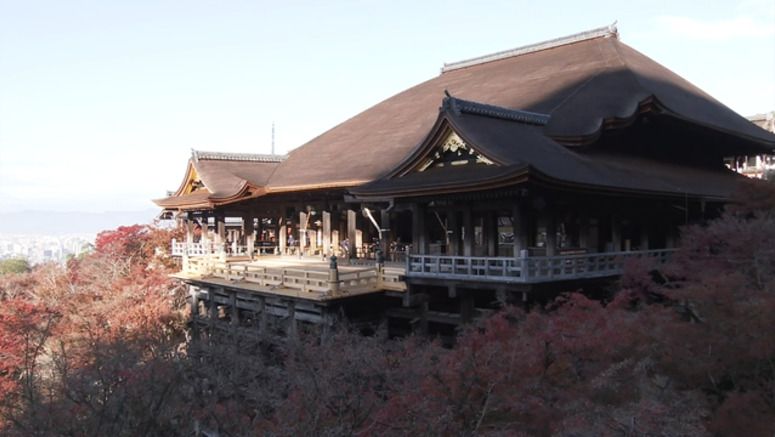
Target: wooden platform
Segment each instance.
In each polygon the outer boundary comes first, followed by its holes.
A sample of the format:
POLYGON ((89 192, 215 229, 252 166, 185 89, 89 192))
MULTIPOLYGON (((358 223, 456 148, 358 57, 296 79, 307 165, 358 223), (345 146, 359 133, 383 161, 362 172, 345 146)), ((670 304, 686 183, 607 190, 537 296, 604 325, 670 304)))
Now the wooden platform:
POLYGON ((405 270, 402 265, 387 265, 378 270, 374 264, 354 265, 340 264, 337 269, 337 274, 332 276, 329 262, 316 258, 304 258, 284 256, 267 256, 252 260, 244 258, 232 258, 222 259, 206 257, 192 257, 185 261, 183 271, 172 276, 178 279, 217 287, 236 289, 258 293, 323 302, 385 291, 402 292, 407 289, 403 277, 405 270))

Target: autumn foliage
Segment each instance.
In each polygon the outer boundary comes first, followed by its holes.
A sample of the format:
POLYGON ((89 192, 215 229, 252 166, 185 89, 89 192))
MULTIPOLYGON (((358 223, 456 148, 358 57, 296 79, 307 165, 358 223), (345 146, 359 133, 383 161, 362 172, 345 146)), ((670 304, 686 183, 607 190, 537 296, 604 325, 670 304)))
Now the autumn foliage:
POLYGON ((601 302, 578 292, 564 294, 545 307, 507 308, 463 330, 452 349, 420 337, 386 341, 380 336, 365 337, 343 329, 322 343, 310 337, 271 347, 228 336, 186 347, 180 291, 165 275, 175 267, 158 247, 166 247, 170 232, 130 226, 99 235, 94 254, 71 262, 65 270, 43 265, 31 273, 2 278, 0 324, 0 433, 11 435, 195 435, 203 431, 225 435, 600 435, 604 436, 713 435, 773 436, 775 430, 775 191, 757 185, 716 220, 682 230, 682 249, 668 265, 631 264, 612 296, 601 302))

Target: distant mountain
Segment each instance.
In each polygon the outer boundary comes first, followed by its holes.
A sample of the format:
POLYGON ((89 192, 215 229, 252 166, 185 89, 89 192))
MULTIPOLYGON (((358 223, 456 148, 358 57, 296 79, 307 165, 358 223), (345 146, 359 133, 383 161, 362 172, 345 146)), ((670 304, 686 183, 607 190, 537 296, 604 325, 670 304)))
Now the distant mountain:
POLYGON ((114 229, 120 226, 151 223, 159 213, 155 208, 139 211, 109 211, 100 213, 84 212, 32 211, 14 212, 0 212, 0 234, 27 234, 50 235, 77 234, 95 234, 104 230, 114 229))

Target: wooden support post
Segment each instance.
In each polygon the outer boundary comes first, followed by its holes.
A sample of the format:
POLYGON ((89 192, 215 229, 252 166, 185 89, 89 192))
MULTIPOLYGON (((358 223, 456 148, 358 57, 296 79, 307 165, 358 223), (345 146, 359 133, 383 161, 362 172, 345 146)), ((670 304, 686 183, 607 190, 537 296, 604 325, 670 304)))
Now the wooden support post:
POLYGON ((349 241, 349 251, 348 258, 352 258, 356 257, 357 253, 356 241, 357 237, 357 221, 356 223, 357 216, 356 211, 349 209, 347 211, 347 238, 349 241))
POLYGON ((466 292, 460 296, 460 311, 461 321, 464 323, 468 323, 472 321, 474 316, 475 304, 474 297, 470 293, 466 292))
POLYGON ((277 239, 280 253, 281 255, 285 255, 287 252, 287 233, 286 229, 285 220, 281 219, 277 239))
POLYGON ((590 235, 591 231, 590 226, 590 221, 586 215, 579 218, 579 247, 587 250, 590 246, 590 235))
POLYGON ((199 340, 199 308, 198 287, 189 284, 190 307, 191 329, 191 336, 194 341, 199 340))
POLYGON ((266 297, 260 296, 257 303, 258 309, 258 323, 259 333, 262 337, 266 336, 267 326, 266 297))
POLYGON ((295 301, 288 301, 286 302, 288 314, 286 330, 286 334, 288 338, 292 339, 296 339, 298 334, 297 329, 297 322, 295 316, 295 301))
POLYGON ((191 245, 194 241, 194 225, 192 220, 187 218, 186 218, 184 224, 185 222, 186 238, 186 244, 187 246, 191 245))
POLYGON ((321 309, 321 330, 320 328, 321 336, 321 342, 325 343, 329 340, 331 336, 333 322, 332 317, 327 306, 321 309))
POLYGON ((474 233, 471 207, 466 206, 463 211, 463 255, 469 257, 473 255, 474 233))
POLYGON ((225 218, 223 214, 219 214, 215 216, 215 224, 216 228, 215 243, 222 249, 225 242, 225 218))
POLYGON ((251 214, 246 217, 243 217, 243 230, 245 238, 244 237, 246 248, 246 254, 252 258, 253 258, 253 255, 255 243, 255 232, 254 219, 251 214))
POLYGON ((230 290, 229 292, 230 320, 230 324, 234 327, 238 326, 240 322, 239 317, 239 311, 237 307, 237 299, 235 290, 230 290))
POLYGON ((527 249, 527 238, 528 230, 526 216, 525 205, 520 204, 518 200, 514 204, 512 210, 512 222, 514 237, 513 253, 515 258, 519 258, 521 251, 527 249))
POLYGON ((418 308, 420 312, 419 317, 418 327, 417 327, 419 334, 424 335, 428 335, 428 315, 429 305, 427 301, 420 303, 419 308, 418 308))
POLYGON ((497 247, 499 235, 498 236, 497 221, 497 217, 494 211, 487 211, 484 215, 485 222, 484 227, 485 236, 487 241, 487 255, 494 258, 497 254, 497 247))
POLYGON ((333 255, 331 237, 331 214, 327 211, 323 211, 322 214, 322 241, 323 247, 321 251, 324 258, 333 255))
POLYGON ((615 214, 611 214, 611 236, 612 248, 614 252, 618 252, 622 250, 622 242, 621 221, 619 216, 615 214))
POLYGON ((307 221, 308 223, 307 217, 307 213, 303 212, 299 212, 299 237, 298 241, 299 245, 299 256, 303 255, 303 252, 307 245, 307 221))
POLYGON ((201 227, 202 225, 201 233, 202 231, 200 242, 204 246, 208 246, 211 242, 209 231, 209 218, 207 215, 203 215, 202 220, 201 227))
POLYGON ((639 250, 649 250, 650 246, 650 232, 651 226, 649 221, 642 221, 640 228, 640 245, 639 250))
POLYGON ((218 318, 218 313, 217 306, 215 298, 216 287, 208 287, 208 321, 210 332, 209 330, 209 335, 211 338, 214 332, 214 327, 218 318))
POLYGON ((425 219, 425 208, 419 204, 414 204, 412 207, 412 226, 413 238, 412 243, 415 254, 426 254, 425 219))
POLYGON ((389 240, 391 240, 390 223, 390 213, 383 208, 380 212, 380 224, 382 231, 380 232, 381 236, 380 241, 380 248, 384 256, 387 257, 389 248, 389 240))
POLYGON ((449 244, 447 252, 447 255, 457 256, 460 252, 459 247, 460 235, 460 231, 458 221, 458 213, 454 210, 448 210, 447 213, 448 238, 449 244))
POLYGON ((550 211, 546 217, 546 256, 553 256, 556 254, 557 244, 557 233, 555 211, 550 211))

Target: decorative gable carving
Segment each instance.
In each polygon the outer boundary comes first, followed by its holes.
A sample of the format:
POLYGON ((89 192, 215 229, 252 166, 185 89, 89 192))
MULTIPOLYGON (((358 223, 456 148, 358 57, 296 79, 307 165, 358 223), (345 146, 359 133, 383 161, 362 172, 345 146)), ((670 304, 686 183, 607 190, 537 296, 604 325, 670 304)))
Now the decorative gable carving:
POLYGON ((448 134, 443 142, 441 142, 429 156, 417 169, 418 172, 422 172, 432 167, 440 167, 466 165, 494 165, 495 163, 478 152, 467 144, 453 131, 448 134))
POLYGON ((190 165, 185 181, 179 194, 188 194, 193 193, 206 188, 198 173, 193 165, 190 165))

